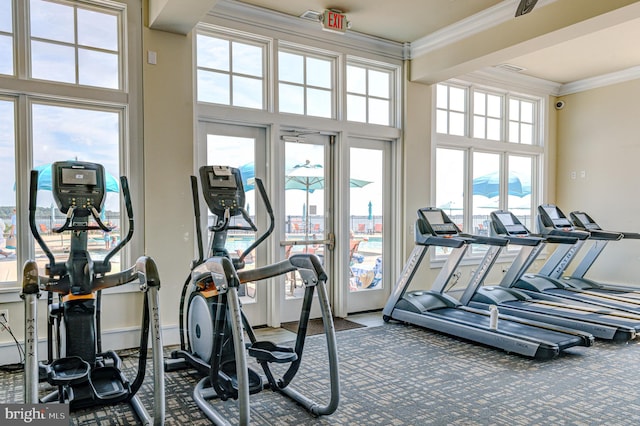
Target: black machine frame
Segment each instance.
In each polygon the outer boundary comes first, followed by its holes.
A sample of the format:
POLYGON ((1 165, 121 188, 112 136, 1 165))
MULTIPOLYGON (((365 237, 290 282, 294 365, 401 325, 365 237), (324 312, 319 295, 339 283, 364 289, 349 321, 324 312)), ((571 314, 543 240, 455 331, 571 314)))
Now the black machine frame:
POLYGON ((248 424, 250 420, 249 395, 268 389, 289 397, 315 416, 333 414, 339 405, 339 376, 336 337, 326 286, 327 276, 318 257, 311 254, 294 255, 283 261, 244 271, 244 258, 272 233, 275 225, 274 214, 261 179, 255 178, 255 184, 270 219, 270 225, 238 258, 230 256, 225 247, 228 230, 258 231, 244 207, 244 190, 239 169, 223 166, 204 166, 199 169, 202 192, 209 209, 216 217, 216 223, 208 228, 211 233, 209 251, 205 260, 202 233, 200 226, 200 206, 197 177, 191 177, 199 257, 193 261, 191 270, 184 284, 180 304, 180 349, 173 352, 165 364, 166 372, 184 368, 194 368, 203 376, 194 389, 193 396, 199 408, 214 424, 229 424, 226 418, 208 402, 212 399, 237 400, 240 424, 248 424), (291 347, 258 340, 240 304, 239 287, 245 283, 277 277, 295 271, 299 273, 306 285, 295 345, 291 347), (300 368, 312 303, 316 293, 320 306, 327 346, 330 395, 326 404, 315 402, 290 386, 300 368), (263 376, 247 366, 247 354, 255 359, 262 369, 263 376), (271 362, 288 366, 279 378, 270 366, 271 362), (245 224, 231 223, 233 217, 242 217, 245 224), (249 340, 245 344, 245 332, 249 340))
POLYGON ((93 261, 88 251, 88 231, 99 230, 108 233, 113 230, 100 219, 105 197, 105 173, 102 164, 76 161, 63 161, 52 163, 52 184, 53 196, 60 211, 66 214, 65 223, 52 231, 57 233, 70 232, 70 246, 68 260, 61 262, 57 261, 36 227, 36 211, 39 171, 33 170, 30 176, 29 225, 35 239, 49 260, 46 266, 46 276, 41 276, 36 260, 29 260, 24 265, 21 297, 25 307, 25 373, 24 402, 28 404, 55 402, 68 403, 71 410, 126 402, 130 404, 142 424, 163 424, 165 413, 163 349, 159 318, 159 296, 160 280, 156 264, 150 257, 141 256, 131 268, 112 274, 110 259, 132 239, 134 230, 133 212, 127 179, 122 175, 120 183, 128 218, 128 231, 126 237, 110 250, 102 261, 93 261), (101 290, 138 281, 144 295, 138 366, 135 378, 131 383, 123 373, 119 356, 113 350, 103 351, 101 337, 101 290), (47 361, 39 364, 38 337, 38 299, 43 291, 47 293, 48 316, 47 337, 47 361), (151 416, 136 394, 145 378, 148 343, 150 339, 152 347, 153 373, 153 411, 151 416), (39 398, 38 383, 44 379, 58 389, 43 397, 39 398), (54 301, 54 294, 59 295, 59 301, 54 301), (96 224, 88 221, 91 216, 96 224))

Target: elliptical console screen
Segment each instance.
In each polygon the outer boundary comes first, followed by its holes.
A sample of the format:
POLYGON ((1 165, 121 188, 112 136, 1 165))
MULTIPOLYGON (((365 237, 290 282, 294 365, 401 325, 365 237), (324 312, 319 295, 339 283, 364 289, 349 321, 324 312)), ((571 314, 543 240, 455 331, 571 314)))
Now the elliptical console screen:
POLYGON ((99 212, 101 211, 105 200, 104 167, 101 164, 73 161, 67 161, 63 162, 56 162, 51 165, 53 196, 60 211, 66 214, 70 207, 75 207, 77 216, 88 215, 88 209, 93 207, 99 212))
POLYGON ((229 209, 229 215, 234 216, 240 214, 240 210, 245 204, 245 194, 239 169, 226 166, 204 166, 200 168, 200 176, 203 188, 202 189, 205 200, 211 212, 219 217, 223 216, 226 209, 229 209))

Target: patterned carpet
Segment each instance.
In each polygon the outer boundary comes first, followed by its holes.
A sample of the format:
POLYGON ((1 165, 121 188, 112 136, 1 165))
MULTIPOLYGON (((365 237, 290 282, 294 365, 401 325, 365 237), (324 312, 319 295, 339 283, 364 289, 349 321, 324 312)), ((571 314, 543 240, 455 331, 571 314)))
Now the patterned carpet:
MULTIPOLYGON (((637 341, 622 346, 598 341, 593 348, 574 348, 552 361, 540 362, 459 340, 412 326, 391 323, 381 326, 348 330, 337 333, 341 371, 341 403, 336 413, 328 417, 314 418, 285 398, 268 390, 252 396, 252 424, 261 425, 508 425, 633 425, 640 423, 640 378, 636 370, 640 365, 640 345, 637 341)), ((179 371, 166 374, 167 400, 166 425, 193 425, 210 424, 192 402, 191 393, 197 377, 192 371, 179 371)), ((323 404, 327 388, 323 335, 309 338, 302 367, 292 385, 313 395, 323 404)), ((135 419, 126 406, 99 408, 96 412, 74 412, 74 424, 91 425, 126 425, 135 423, 135 419)), ((22 373, 1 373, 0 378, 0 402, 14 402, 22 393, 22 373)), ((232 424, 237 424, 233 402, 214 402, 219 410, 229 413, 232 424)), ((141 390, 142 401, 148 401, 150 390, 149 378, 141 390)), ((132 365, 137 360, 133 357, 125 357, 125 364, 132 365)))

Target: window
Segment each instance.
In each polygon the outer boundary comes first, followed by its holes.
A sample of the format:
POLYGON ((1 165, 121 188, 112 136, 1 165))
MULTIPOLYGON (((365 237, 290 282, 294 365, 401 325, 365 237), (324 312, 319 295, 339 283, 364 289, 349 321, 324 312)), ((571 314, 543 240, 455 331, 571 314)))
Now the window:
POLYGON ((279 112, 313 116, 327 118, 333 118, 334 80, 334 59, 316 57, 301 53, 290 52, 280 50, 278 54, 278 78, 279 112))
POLYGON ((265 82, 264 75, 265 49, 264 45, 241 40, 237 40, 201 33, 196 36, 197 50, 197 95, 198 101, 240 107, 259 109, 265 109, 265 82))
POLYGON ((494 140, 501 140, 502 99, 501 96, 494 95, 477 91, 474 94, 474 101, 473 134, 474 138, 494 140))
POLYGON ((509 142, 528 144, 533 144, 534 140, 534 118, 535 104, 532 102, 519 99, 509 99, 509 142))
MULTIPOLYGON (((435 202, 464 232, 485 235, 489 233, 491 211, 500 209, 511 210, 530 230, 533 225, 532 218, 538 197, 535 181, 544 151, 542 145, 536 142, 536 135, 540 134, 537 128, 538 100, 514 96, 508 93, 462 85, 438 84, 436 88, 435 111, 436 128, 434 137, 435 145, 435 202)), ((440 250, 436 255, 446 253, 440 250)))
MULTIPOLYGON (((142 188, 134 170, 140 169, 142 146, 136 143, 139 139, 140 87, 137 80, 141 65, 135 58, 141 56, 141 40, 129 35, 140 33, 142 18, 138 0, 67 2, 62 0, 0 0, 0 133, 0 179, 7 184, 0 187, 0 218, 3 223, 0 247, 11 254, 0 264, 0 286, 14 287, 20 275, 19 269, 26 259, 35 259, 43 264, 48 262, 32 239, 27 217, 30 169, 45 170, 51 162, 74 159, 101 163, 116 181, 127 170, 135 208, 140 205, 142 188), (25 129, 18 153, 17 129, 25 129), (13 25, 12 17, 26 25, 13 25), (14 50, 17 58, 25 58, 24 63, 13 58, 14 50), (5 90, 3 82, 8 82, 10 90, 5 90)), ((68 235, 51 233, 53 228, 63 223, 64 219, 55 206, 50 191, 40 189, 37 200, 36 225, 56 258, 60 260, 68 257, 68 235)), ((108 193, 102 219, 117 228, 108 238, 98 231, 89 234, 89 250, 94 260, 102 259, 111 245, 119 241, 122 222, 121 193, 108 193)), ((113 256, 112 271, 127 267, 132 263, 129 253, 140 254, 143 239, 136 239, 123 251, 113 256)), ((137 226, 137 232, 142 232, 143 226, 137 226)))
POLYGON ((13 18, 12 4, 12 0, 0 0, 0 74, 14 75, 13 42, 13 27, 12 16, 13 18))
POLYGON ((466 89, 449 85, 438 84, 436 87, 437 92, 436 99, 436 129, 437 133, 464 136, 465 132, 466 102, 466 89))
POLYGON ((30 0, 29 5, 31 78, 114 89, 120 89, 122 55, 120 51, 121 44, 119 35, 123 33, 119 10, 103 9, 99 10, 46 0, 30 0))
POLYGON ((349 64, 347 67, 347 120, 352 121, 367 123, 384 125, 388 126, 392 124, 392 90, 393 72, 385 70, 373 68, 361 65, 349 64))

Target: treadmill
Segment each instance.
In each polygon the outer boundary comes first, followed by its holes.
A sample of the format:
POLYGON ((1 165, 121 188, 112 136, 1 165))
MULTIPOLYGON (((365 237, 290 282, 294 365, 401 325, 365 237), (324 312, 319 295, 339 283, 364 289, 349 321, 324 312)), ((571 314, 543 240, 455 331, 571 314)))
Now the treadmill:
POLYGON ((579 264, 570 276, 562 276, 562 282, 572 287, 584 290, 589 290, 598 293, 611 294, 626 298, 640 299, 640 287, 616 284, 602 283, 585 278, 585 275, 610 241, 617 241, 625 239, 640 240, 640 233, 607 231, 602 229, 589 214, 581 211, 575 211, 570 213, 571 221, 576 229, 583 230, 590 233, 590 237, 593 241, 592 245, 579 264))
MULTIPOLYGON (((475 308, 490 309, 491 305, 498 306, 500 312, 510 315, 554 324, 579 330, 590 333, 597 338, 619 342, 626 342, 634 338, 640 330, 640 315, 605 309, 583 303, 567 301, 560 302, 535 299, 524 292, 513 287, 483 285, 485 277, 504 247, 497 247, 487 251, 476 271, 483 271, 473 276, 460 299, 461 303, 475 308)), ((574 244, 578 239, 574 237, 561 237, 532 235, 516 216, 508 211, 499 210, 491 213, 491 233, 509 240, 509 246, 516 245, 521 247, 518 257, 533 260, 548 242, 555 243, 574 244), (533 257, 530 253, 536 253, 533 257)), ((517 273, 525 273, 521 268, 517 273)), ((511 267, 506 275, 510 276, 511 267)), ((508 282, 514 278, 507 278, 508 282)))
POLYGON ((437 208, 422 208, 417 211, 418 218, 415 225, 415 246, 399 277, 394 289, 383 310, 383 318, 386 323, 392 319, 408 323, 529 357, 540 359, 550 359, 556 357, 562 351, 575 346, 590 346, 594 339, 592 335, 581 331, 501 314, 496 327, 490 320, 490 312, 462 305, 459 301, 445 293, 445 286, 455 272, 468 249, 473 244, 485 244, 489 246, 506 246, 507 240, 502 238, 462 235, 458 228, 442 210, 437 208), (452 250, 430 290, 407 291, 410 284, 430 247, 439 247, 448 248, 452 250))
POLYGON ((560 244, 537 274, 525 274, 526 270, 533 262, 539 253, 533 253, 534 257, 528 259, 516 258, 509 271, 514 270, 513 274, 506 274, 501 285, 507 287, 514 287, 522 290, 533 298, 559 302, 573 301, 571 303, 580 302, 603 308, 635 314, 640 314, 640 299, 618 296, 613 293, 608 294, 572 287, 560 277, 569 265, 590 234, 584 231, 576 230, 568 219, 556 206, 549 204, 538 206, 538 224, 542 235, 578 237, 578 241, 573 244, 560 244))

